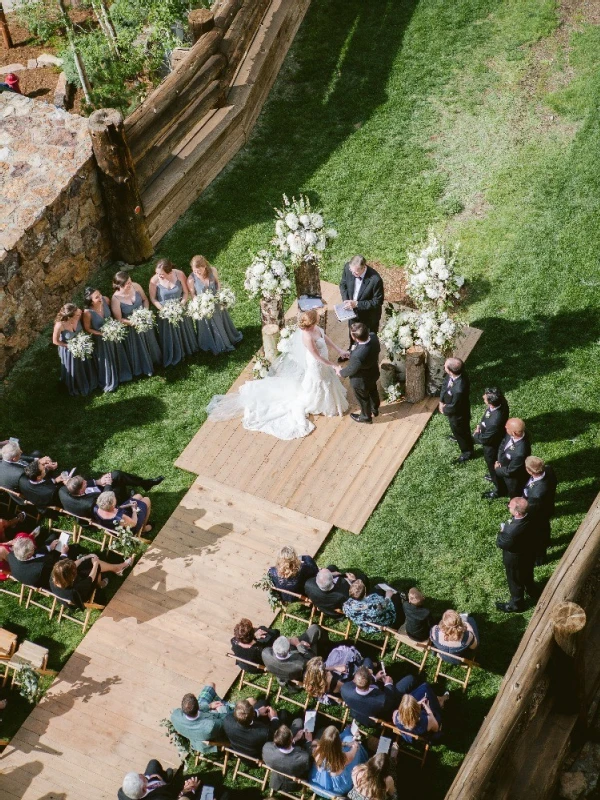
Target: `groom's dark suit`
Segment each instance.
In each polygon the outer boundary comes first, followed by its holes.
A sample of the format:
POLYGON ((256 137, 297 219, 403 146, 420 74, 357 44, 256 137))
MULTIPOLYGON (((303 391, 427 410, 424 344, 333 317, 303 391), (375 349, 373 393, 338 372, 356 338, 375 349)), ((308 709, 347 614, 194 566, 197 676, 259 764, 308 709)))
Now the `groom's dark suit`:
MULTIPOLYGON (((368 328, 371 333, 378 333, 384 299, 384 288, 381 276, 371 267, 367 267, 366 271, 362 278, 362 283, 357 298, 357 305, 354 311, 357 319, 350 320, 349 324, 358 321, 363 322, 368 328)), ((342 277, 339 288, 344 301, 353 299, 356 279, 352 273, 347 262, 344 267, 342 277)))
POLYGON ((350 377, 350 382, 361 408, 361 417, 371 419, 372 413, 379 408, 380 401, 376 383, 380 375, 379 364, 380 343, 376 334, 371 332, 369 340, 363 343, 355 342, 347 365, 340 372, 341 377, 350 377))

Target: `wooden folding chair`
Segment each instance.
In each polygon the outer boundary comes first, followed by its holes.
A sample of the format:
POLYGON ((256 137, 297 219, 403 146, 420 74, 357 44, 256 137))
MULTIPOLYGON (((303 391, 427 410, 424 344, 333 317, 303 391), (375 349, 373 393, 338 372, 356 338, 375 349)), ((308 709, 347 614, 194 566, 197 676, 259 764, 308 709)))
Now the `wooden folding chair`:
POLYGON ((235 781, 239 775, 260 785, 262 791, 264 792, 268 781, 270 770, 262 761, 253 757, 239 753, 228 747, 223 749, 232 756, 236 760, 231 780, 235 781), (243 770, 241 765, 247 765, 248 761, 252 763, 256 769, 264 770, 264 775, 261 777, 257 776, 243 770))
MULTIPOLYGON (((306 711, 312 698, 305 692, 305 699, 302 701, 296 699, 292 696, 285 694, 281 694, 286 687, 285 685, 278 684, 278 690, 275 699, 276 704, 283 700, 299 707, 306 711)), ((304 691, 303 683, 293 679, 291 679, 287 682, 304 691)))
POLYGON ((329 704, 324 704, 321 700, 317 700, 315 707, 316 712, 318 713, 335 723, 341 725, 342 729, 346 726, 349 714, 349 709, 341 698, 328 694, 327 698, 333 702, 329 704), (336 716, 322 709, 329 708, 332 704, 342 708, 343 712, 341 717, 336 716))
POLYGON ((192 749, 191 754, 194 758, 195 767, 198 766, 199 761, 205 762, 213 766, 218 766, 224 777, 226 774, 230 752, 226 749, 229 743, 228 741, 213 741, 207 740, 202 743, 208 746, 216 747, 219 752, 215 753, 205 754, 192 749), (218 756, 221 752, 224 757, 222 762, 211 756, 218 756))
POLYGON ((47 508, 51 511, 58 517, 62 517, 71 522, 72 526, 71 530, 68 530, 63 527, 57 527, 53 525, 48 526, 50 530, 59 533, 67 532, 71 534, 73 543, 77 543, 81 535, 83 525, 86 524, 91 523, 91 520, 79 517, 61 508, 53 506, 47 508))
POLYGON ((0 592, 16 598, 19 604, 22 605, 27 587, 11 576, 8 576, 7 580, 0 582, 0 592), (19 587, 18 591, 12 591, 11 589, 17 586, 19 587))
POLYGON ((268 676, 267 688, 246 678, 246 674, 255 674, 253 673, 249 673, 245 670, 241 669, 239 688, 240 691, 244 686, 249 686, 265 694, 267 699, 269 697, 274 679, 274 675, 268 672, 263 664, 259 664, 235 655, 234 653, 226 653, 227 657, 235 659, 237 662, 241 662, 259 670, 260 674, 268 676))
POLYGON ((392 658, 401 660, 412 664, 417 667, 419 672, 423 671, 431 646, 430 640, 420 642, 412 639, 406 633, 404 624, 399 630, 388 629, 391 635, 396 641, 395 647, 392 658), (409 648, 418 652, 421 657, 419 661, 410 658, 399 652, 401 646, 409 648))
POLYGON ((25 609, 27 609, 31 606, 35 606, 48 614, 50 620, 52 619, 57 605, 58 598, 48 591, 42 588, 25 585, 26 594, 25 609), (43 599, 47 602, 42 602, 43 599))
POLYGON ((17 635, 5 629, 0 628, 0 661, 5 661, 10 660, 12 656, 15 652, 17 647, 18 639, 17 635))
POLYGON ((11 499, 7 508, 10 513, 11 503, 17 508, 24 513, 36 523, 38 523, 42 518, 42 514, 35 505, 23 497, 17 492, 0 486, 1 491, 11 499))
MULTIPOLYGON (((269 774, 275 774, 291 781, 298 786, 299 795, 280 789, 270 789, 269 797, 280 796, 286 797, 290 800, 315 800, 316 794, 314 787, 309 783, 302 779, 282 773, 268 766, 269 774)), ((327 797, 330 800, 343 800, 334 794, 319 788, 319 795, 327 797)))
POLYGON ((329 616, 324 612, 320 611, 318 624, 322 629, 341 637, 344 639, 348 638, 352 624, 350 620, 344 617, 342 610, 336 608, 336 613, 338 613, 342 616, 336 621, 343 624, 345 620, 345 629, 339 630, 339 629, 326 626, 323 621, 326 617, 333 620, 333 618, 329 616))
POLYGON ((57 621, 59 624, 65 619, 82 627, 82 632, 84 635, 89 625, 91 615, 94 610, 104 610, 105 606, 95 602, 95 588, 89 601, 84 603, 84 608, 82 612, 75 603, 59 597, 49 592, 46 593, 55 599, 55 603, 59 607, 57 621), (74 611, 81 611, 84 619, 80 619, 66 612, 72 609, 74 611))
POLYGON ((357 629, 354 638, 355 645, 356 643, 361 642, 379 651, 382 659, 384 657, 390 638, 395 632, 394 630, 388 627, 369 622, 368 625, 374 628, 379 632, 383 634, 384 638, 383 644, 379 644, 371 639, 365 638, 361 638, 361 634, 368 636, 371 634, 365 634, 362 628, 354 623, 357 629))
POLYGON ((457 683, 462 687, 463 692, 466 692, 470 679, 473 668, 479 666, 474 659, 468 659, 458 655, 453 655, 437 649, 431 645, 430 652, 435 654, 437 661, 434 682, 436 682, 440 676, 457 683), (457 668, 464 671, 464 680, 441 670, 443 665, 457 668), (446 660, 451 658, 452 661, 446 660))
POLYGON ((421 768, 424 766, 431 744, 425 737, 414 734, 407 731, 399 731, 394 725, 383 720, 371 717, 374 723, 381 727, 385 731, 389 731, 391 738, 395 738, 398 745, 398 750, 406 755, 419 761, 421 768), (409 746, 416 749, 408 749, 406 740, 402 736, 407 736, 411 741, 409 746))
POLYGON ((280 598, 279 600, 280 612, 284 621, 287 618, 306 624, 308 628, 312 624, 316 610, 311 601, 304 595, 272 586, 270 590, 278 594, 292 596, 295 598, 293 602, 301 605, 310 610, 310 615, 308 619, 288 611, 290 603, 285 601, 280 598))
POLYGON ((41 675, 55 675, 56 671, 48 670, 47 665, 49 652, 48 649, 25 640, 17 649, 9 661, 3 662, 5 667, 2 686, 6 686, 9 676, 12 672, 11 683, 11 688, 19 684, 18 678, 18 674, 21 668, 25 665, 29 665, 41 675))

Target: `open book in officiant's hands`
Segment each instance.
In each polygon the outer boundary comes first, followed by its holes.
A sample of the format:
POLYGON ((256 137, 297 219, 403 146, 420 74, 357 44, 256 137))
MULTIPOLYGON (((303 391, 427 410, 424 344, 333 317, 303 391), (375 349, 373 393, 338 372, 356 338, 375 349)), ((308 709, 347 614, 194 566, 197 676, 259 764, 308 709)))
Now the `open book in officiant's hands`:
POLYGON ((355 310, 351 309, 344 308, 344 302, 343 302, 334 306, 334 310, 339 321, 341 322, 351 320, 356 318, 355 310))

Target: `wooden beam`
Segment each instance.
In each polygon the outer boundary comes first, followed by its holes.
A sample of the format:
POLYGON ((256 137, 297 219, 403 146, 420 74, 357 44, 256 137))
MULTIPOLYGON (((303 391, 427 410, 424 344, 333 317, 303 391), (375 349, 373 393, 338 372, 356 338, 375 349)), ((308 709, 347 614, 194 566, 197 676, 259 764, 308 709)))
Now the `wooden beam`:
POLYGON ((224 75, 224 81, 229 84, 233 79, 245 55, 257 32, 271 0, 253 0, 253 2, 247 2, 242 6, 229 28, 224 34, 220 49, 226 57, 228 62, 224 75))
POLYGON ((2 2, 0 2, 0 32, 5 48, 10 49, 13 47, 12 39, 8 25, 5 15, 2 2))

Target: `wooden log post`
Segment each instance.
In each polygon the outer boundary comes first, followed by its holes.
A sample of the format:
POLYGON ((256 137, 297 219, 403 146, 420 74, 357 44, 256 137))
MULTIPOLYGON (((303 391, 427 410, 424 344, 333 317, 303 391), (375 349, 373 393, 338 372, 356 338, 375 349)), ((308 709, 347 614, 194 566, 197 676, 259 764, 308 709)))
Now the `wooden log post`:
POLYGON ((200 8, 191 11, 188 15, 188 21, 194 44, 203 34, 212 30, 215 24, 213 13, 208 9, 200 8))
POLYGON ((407 350, 406 355, 406 402, 415 403, 422 401, 425 397, 425 372, 426 354, 424 349, 420 347, 414 346, 407 350))
POLYGON ((142 263, 151 257, 153 250, 146 223, 132 159, 124 132, 122 113, 114 109, 100 109, 91 115, 88 122, 94 154, 99 168, 101 185, 113 247, 113 258, 132 264, 142 263))
POLYGON ((262 336, 264 355, 272 365, 279 354, 277 347, 280 336, 280 329, 278 324, 270 324, 262 326, 262 336))
POLYGON ((214 5, 212 10, 214 17, 214 23, 216 27, 220 28, 224 31, 228 29, 232 23, 233 20, 244 3, 244 0, 218 0, 218 2, 214 5))
POLYGON ((397 370, 395 364, 389 360, 385 360, 380 363, 380 382, 382 390, 385 391, 394 385, 400 382, 397 370))
POLYGON ((8 25, 5 15, 2 3, 0 1, 0 34, 1 34, 3 43, 5 48, 10 49, 13 47, 12 39, 8 25))
POLYGON ((321 297, 321 286, 318 260, 310 258, 302 261, 301 264, 294 269, 294 273, 297 295, 298 297, 305 295, 316 297, 321 297))
POLYGON ((285 325, 284 318, 283 300, 280 298, 265 299, 261 297, 260 304, 261 320, 262 326, 275 325, 280 329, 285 325))
POLYGON ((586 614, 583 608, 571 601, 563 601, 556 604, 551 611, 552 632, 556 646, 550 666, 550 671, 553 682, 556 710, 565 713, 579 713, 579 722, 585 726, 587 708, 585 700, 585 675, 583 654, 584 648, 584 630, 586 623, 586 614))
MULTIPOLYGON (((246 0, 235 16, 228 29, 224 33, 221 50, 227 58, 228 64, 224 76, 225 83, 229 84, 233 79, 248 49, 258 30, 263 17, 272 0, 246 0)), ((218 20, 215 16, 215 25, 218 20)))

